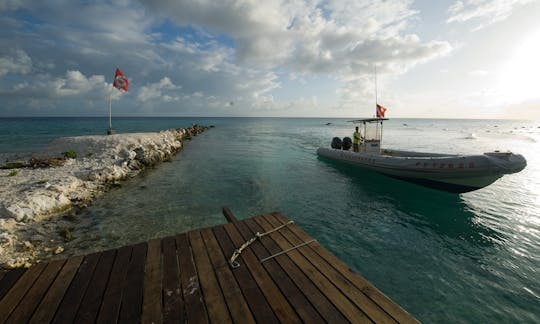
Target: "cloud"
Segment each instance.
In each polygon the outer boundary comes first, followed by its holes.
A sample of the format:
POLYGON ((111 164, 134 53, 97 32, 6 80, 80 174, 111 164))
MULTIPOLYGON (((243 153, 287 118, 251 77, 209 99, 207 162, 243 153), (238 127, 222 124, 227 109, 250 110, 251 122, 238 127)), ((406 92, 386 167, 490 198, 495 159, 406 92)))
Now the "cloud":
POLYGON ((105 96, 107 89, 111 86, 106 83, 103 75, 94 75, 87 77, 79 71, 67 71, 65 77, 53 77, 49 75, 37 75, 31 80, 27 79, 14 85, 11 89, 3 89, 1 93, 24 98, 35 97, 37 98, 42 97, 51 99, 67 97, 77 97, 88 94, 98 94, 101 96, 105 96))
POLYGON ((363 75, 348 81, 343 87, 336 89, 336 94, 340 97, 339 102, 336 103, 333 108, 340 110, 349 110, 351 111, 358 110, 359 107, 370 106, 373 104, 375 95, 375 85, 373 76, 363 75))
POLYGON ((483 70, 472 70, 474 71, 470 71, 468 74, 475 77, 484 77, 490 74, 488 73, 490 72, 483 70))
POLYGON ((120 61, 135 65, 135 61, 142 59, 151 60, 156 58, 143 47, 151 46, 151 35, 146 32, 153 20, 146 16, 141 7, 133 6, 131 1, 125 1, 110 3, 99 1, 88 3, 80 3, 76 1, 52 0, 46 2, 24 1, 19 4, 18 11, 12 8, 8 15, 14 19, 0 19, 0 40, 4 48, 22 48, 31 58, 37 73, 49 73, 62 76, 68 70, 78 70, 86 74, 107 73, 105 66, 109 67, 120 61))
POLYGON ((80 71, 68 71, 66 74, 66 78, 58 79, 52 83, 52 95, 57 97, 76 96, 97 91, 102 91, 106 90, 107 86, 103 75, 95 75, 88 77, 84 76, 80 71))
MULTIPOLYGON (((249 66, 264 75, 263 70, 285 69, 289 74, 296 76, 304 74, 323 74, 334 75, 346 82, 353 82, 344 88, 341 94, 347 94, 356 81, 372 75, 375 62, 379 67, 380 73, 397 74, 402 73, 421 63, 448 54, 453 48, 447 41, 435 41, 423 42, 417 35, 404 33, 409 23, 419 12, 410 9, 412 1, 389 0, 385 1, 335 1, 324 3, 305 1, 243 1, 229 0, 216 2, 210 1, 141 1, 146 7, 181 26, 190 26, 216 34, 225 34, 233 39, 234 47, 223 51, 223 61, 238 67, 249 66)), ((257 106, 261 104, 261 93, 267 94, 279 86, 279 80, 260 82, 260 89, 251 89, 252 97, 258 101, 257 106)), ((196 48, 188 46, 183 40, 175 44, 184 51, 194 53, 196 48)), ((276 100, 266 96, 262 102, 267 103, 276 100)), ((348 96, 342 100, 346 102, 352 98, 348 96)))
MULTIPOLYGON (((50 114, 57 115, 89 113, 95 112, 97 108, 105 107, 106 100, 111 90, 111 84, 105 82, 105 77, 101 75, 86 76, 79 71, 75 71, 69 70, 63 77, 57 77, 46 74, 38 74, 14 84, 8 88, 0 88, 0 96, 3 100, 5 112, 23 116, 27 114, 49 115, 50 114)), ((112 92, 113 99, 117 99, 122 95, 117 91, 119 93, 112 92)))
POLYGON ((31 58, 27 55, 25 51, 19 49, 17 50, 11 51, 10 55, 0 56, 0 77, 1 77, 9 73, 20 74, 24 75, 30 73, 32 68, 32 62, 31 58))
POLYGON ((168 77, 165 77, 158 82, 146 85, 141 87, 137 96, 137 100, 144 102, 149 101, 161 101, 165 102, 178 101, 179 97, 172 91, 181 89, 181 86, 174 85, 168 77))
POLYGON ((24 0, 1 0, 0 3, 0 11, 10 10, 14 10, 18 8, 23 6, 26 1, 24 0))
POLYGON ((383 37, 394 35, 407 27, 408 20, 415 17, 418 12, 410 8, 413 2, 405 0, 373 1, 361 1, 335 0, 327 3, 323 5, 324 11, 328 13, 330 20, 335 22, 336 25, 346 29, 358 30, 360 34, 373 36, 376 35, 383 37))
POLYGON ((183 62, 189 62, 189 67, 195 70, 201 70, 205 72, 219 72, 227 66, 231 67, 228 61, 233 54, 229 48, 216 44, 211 38, 209 41, 202 43, 192 43, 182 37, 178 37, 170 42, 161 44, 163 48, 175 54, 175 61, 181 57, 189 60, 183 62))
MULTIPOLYGON (((407 54, 406 60, 420 62, 447 53, 451 47, 446 41, 422 43, 417 36, 399 34, 407 27, 408 21, 418 13, 409 8, 411 1, 334 1, 322 4, 316 2, 296 1, 239 1, 231 0, 215 2, 179 1, 141 1, 145 6, 182 26, 195 26, 218 33, 224 33, 233 38, 235 42, 235 54, 238 63, 265 68, 287 67, 293 73, 344 73, 360 61, 365 64, 373 63, 379 56, 399 58, 397 54, 407 54), (378 51, 371 51, 365 44, 375 45, 379 41, 378 51)), ((401 71, 403 64, 397 64, 401 71)))
POLYGON ((279 1, 238 1, 234 0, 214 1, 169 1, 161 0, 151 1, 141 0, 145 7, 155 12, 181 26, 192 26, 206 30, 214 34, 222 34, 232 37, 235 42, 236 51, 235 55, 239 62, 269 67, 283 63, 280 59, 284 57, 282 49, 293 43, 286 30, 292 19, 291 15, 295 6, 304 6, 302 1, 292 1, 288 3, 283 3, 279 1))
MULTIPOLYGON (((62 109, 71 114, 71 105, 78 99, 97 110, 107 96, 115 67, 119 66, 130 80, 130 92, 121 97, 125 105, 158 114, 174 114, 193 113, 188 107, 224 114, 250 110, 279 109, 293 103, 308 103, 311 99, 282 98, 277 94, 285 84, 300 84, 307 89, 304 76, 319 75, 335 80, 334 87, 343 86, 338 92, 344 103, 358 101, 362 93, 356 86, 369 86, 364 80, 372 76, 372 67, 375 62, 381 74, 395 75, 406 72, 417 65, 449 53, 453 47, 444 40, 424 40, 408 31, 411 23, 418 19, 418 12, 412 9, 412 1, 404 0, 369 1, 365 0, 307 1, 302 0, 280 1, 231 0, 207 1, 126 0, 113 2, 101 0, 89 2, 54 0, 44 2, 11 0, 0 3, 0 9, 10 14, 0 19, 0 37, 4 50, 0 49, 0 96, 6 105, 21 107, 31 99, 37 105, 54 106, 60 115, 62 109)), ((305 92, 297 98, 311 98, 312 94, 305 92)), ((328 93, 335 93, 337 89, 329 88, 328 93)))
POLYGON ((467 0, 463 1, 455 1, 448 9, 449 17, 446 22, 451 23, 455 22, 462 23, 470 21, 474 21, 476 25, 474 29, 477 30, 484 28, 497 22, 502 21, 509 17, 516 7, 532 2, 534 0, 467 0))

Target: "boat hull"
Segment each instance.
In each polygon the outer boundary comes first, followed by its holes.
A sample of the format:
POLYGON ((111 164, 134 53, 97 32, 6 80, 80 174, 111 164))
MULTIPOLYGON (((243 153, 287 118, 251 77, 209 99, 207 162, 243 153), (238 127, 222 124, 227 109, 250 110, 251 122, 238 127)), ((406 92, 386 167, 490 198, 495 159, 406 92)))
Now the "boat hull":
POLYGON ((489 185, 504 175, 521 171, 526 165, 526 160, 518 154, 493 152, 480 155, 451 155, 414 152, 383 150, 381 154, 356 152, 327 148, 320 148, 316 151, 319 156, 353 165, 357 167, 378 172, 396 178, 419 184, 428 187, 455 193, 463 193, 479 189, 489 185))

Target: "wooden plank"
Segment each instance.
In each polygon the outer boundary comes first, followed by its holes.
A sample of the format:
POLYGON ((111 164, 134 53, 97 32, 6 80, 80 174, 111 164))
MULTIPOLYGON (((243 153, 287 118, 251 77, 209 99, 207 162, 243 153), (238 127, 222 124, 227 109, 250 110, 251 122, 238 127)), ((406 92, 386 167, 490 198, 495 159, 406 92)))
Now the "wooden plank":
POLYGON ((172 237, 169 237, 162 239, 163 257, 163 304, 163 322, 173 322, 180 323, 184 322, 184 309, 182 297, 182 292, 180 280, 180 272, 176 252, 176 240, 172 237))
MULTIPOLYGON (((251 246, 243 251, 241 255, 244 262, 240 267, 247 267, 277 318, 280 322, 295 323, 301 323, 300 319, 283 294, 274 282, 271 277, 255 255, 252 250, 252 246, 260 246, 260 242, 254 242, 251 246)), ((223 226, 234 246, 239 247, 252 237, 244 239, 234 224, 230 223, 223 226)))
POLYGON ((0 302, 0 322, 4 322, 9 317, 11 313, 19 303, 27 292, 32 286, 38 277, 45 268, 45 264, 42 263, 31 267, 26 271, 22 275, 17 281, 11 288, 0 302))
MULTIPOLYGON (((236 279, 257 322, 262 322, 266 323, 271 322, 277 322, 277 318, 257 284, 253 277, 245 266, 233 269, 232 273, 236 279)), ((230 257, 235 249, 235 248, 223 227, 215 227, 213 231, 226 259, 230 257)))
MULTIPOLYGON (((378 323, 396 323, 396 321, 381 308, 366 296, 339 272, 312 250, 311 246, 320 245, 318 242, 314 242, 298 250, 302 254, 322 273, 340 290, 342 294, 348 298, 372 320, 378 323)), ((294 246, 298 245, 304 242, 300 239, 292 232, 292 228, 298 226, 290 226, 281 230, 281 234, 294 246)), ((283 223, 271 215, 267 215, 266 218, 273 226, 278 226, 283 223)))
POLYGON ((203 302, 198 278, 191 250, 188 239, 187 234, 182 234, 176 237, 177 253, 179 263, 179 267, 181 270, 181 282, 186 314, 186 321, 190 323, 208 323, 207 313, 203 302))
MULTIPOLYGON (((314 266, 297 250, 293 250, 286 254, 302 269, 302 270, 313 282, 320 290, 324 292, 327 297, 344 316, 351 322, 371 322, 367 316, 359 309, 346 297, 314 266)), ((280 232, 271 233, 272 239, 279 245, 282 250, 285 250, 293 247, 280 232)), ((275 225, 270 223, 264 218, 258 218, 257 220, 259 224, 266 231, 270 230, 276 227, 275 225)))
POLYGON ((268 215, 215 227, 124 248, 38 265, 26 270, 16 270, 0 274, 0 321, 41 323, 50 322, 132 322, 155 323, 168 322, 221 323, 244 322, 301 322, 314 323, 323 322, 340 323, 344 322, 417 323, 414 318, 320 245, 313 243, 260 263, 261 259, 311 239, 297 225, 290 225, 255 242, 241 253, 240 268, 232 270, 227 262, 234 249, 253 237, 255 232, 265 232, 289 220, 279 213, 268 215))
POLYGON ((205 304, 209 320, 212 323, 232 323, 223 295, 213 269, 202 239, 200 231, 191 231, 188 234, 197 273, 199 278, 203 300, 205 304))
POLYGON ((144 273, 147 249, 147 244, 144 242, 133 246, 132 254, 125 280, 123 290, 121 307, 119 317, 119 323, 136 323, 140 322, 142 310, 143 287, 144 283, 144 273))
POLYGON ((11 323, 23 323, 28 322, 34 311, 39 304, 41 300, 52 283, 65 262, 65 259, 60 261, 55 261, 48 263, 43 271, 10 316, 7 321, 11 323))
POLYGON ((92 277, 89 283, 89 288, 84 296, 76 316, 75 322, 80 323, 93 323, 97 317, 109 279, 111 271, 116 255, 116 250, 109 250, 101 253, 100 258, 97 264, 92 277))
POLYGON ((240 289, 236 280, 231 271, 224 255, 221 250, 217 241, 211 229, 205 229, 200 231, 204 242, 211 262, 231 315, 233 322, 240 323, 255 323, 254 317, 241 290, 240 289))
POLYGON ((126 246, 118 249, 116 253, 116 257, 114 261, 107 286, 103 296, 103 300, 100 307, 96 322, 101 323, 116 323, 118 318, 121 306, 124 283, 126 276, 131 255, 133 250, 132 246, 126 246))
MULTIPOLYGON (((345 263, 319 244, 315 244, 310 247, 315 251, 330 264, 347 277, 347 279, 355 285, 359 289, 388 313, 397 321, 401 323, 418 323, 418 321, 410 314, 390 299, 368 281, 348 267, 345 263)), ((292 227, 291 229, 302 241, 311 237, 300 228, 300 227, 292 227)), ((282 222, 287 221, 287 218, 279 213, 271 213, 274 217, 282 222)))
POLYGON ((229 222, 236 222, 238 221, 232 212, 228 207, 223 207, 222 212, 224 216, 227 220, 229 222))
MULTIPOLYGON (((288 255, 282 255, 275 258, 274 259, 291 279, 294 283, 324 319, 326 322, 335 323, 350 323, 337 309, 302 270, 292 260, 288 255)), ((269 253, 264 257, 283 251, 271 237, 266 236, 261 239, 263 245, 269 253)), ((247 220, 246 223, 253 232, 264 232, 265 230, 257 223, 262 220, 256 218, 247 220)))
POLYGON ((62 301, 59 306, 53 321, 66 323, 74 321, 76 313, 79 307, 91 279, 100 256, 100 253, 94 253, 89 255, 85 256, 76 273, 62 301))
POLYGON ((5 273, 1 281, 0 282, 0 300, 1 300, 18 280, 26 271, 26 269, 24 268, 19 268, 11 270, 9 272, 5 273))
POLYGON ((63 297, 78 269, 83 259, 83 256, 77 256, 68 259, 56 277, 56 278, 43 298, 41 302, 30 320, 30 323, 47 323, 52 320, 63 297))
MULTIPOLYGON (((312 323, 316 323, 325 321, 302 292, 295 284, 291 278, 278 263, 276 260, 272 259, 263 263, 264 267, 274 282, 275 282, 291 304, 302 320, 303 322, 312 323)), ((257 231, 261 231, 263 230, 251 231, 247 224, 252 219, 234 224, 236 227, 246 241, 253 237, 257 231)), ((256 244, 252 246, 253 253, 259 261, 270 254, 263 244, 256 244)))
POLYGON ((153 323, 157 324, 162 323, 162 278, 161 247, 161 240, 159 239, 149 240, 148 244, 147 259, 145 268, 144 289, 143 300, 142 323, 153 323))

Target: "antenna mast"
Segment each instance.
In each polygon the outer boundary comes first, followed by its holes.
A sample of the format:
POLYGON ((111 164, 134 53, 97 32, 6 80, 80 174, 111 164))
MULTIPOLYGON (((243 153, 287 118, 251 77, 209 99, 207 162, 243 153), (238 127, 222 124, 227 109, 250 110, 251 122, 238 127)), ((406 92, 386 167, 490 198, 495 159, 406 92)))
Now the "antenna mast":
POLYGON ((376 105, 378 104, 378 100, 377 87, 377 73, 376 62, 374 65, 374 72, 375 88, 375 93, 376 105))
MULTIPOLYGON (((374 63, 374 71, 375 91, 375 102, 376 104, 375 109, 376 107, 376 112, 375 116, 378 118, 379 118, 378 109, 378 102, 377 83, 377 74, 376 63, 374 63)), ((379 133, 379 122, 377 121, 376 125, 376 129, 375 138, 381 141, 382 137, 382 133, 380 136, 379 133)), ((381 133, 382 131, 382 123, 381 125, 381 133)), ((380 141, 379 144, 380 146, 380 141)))

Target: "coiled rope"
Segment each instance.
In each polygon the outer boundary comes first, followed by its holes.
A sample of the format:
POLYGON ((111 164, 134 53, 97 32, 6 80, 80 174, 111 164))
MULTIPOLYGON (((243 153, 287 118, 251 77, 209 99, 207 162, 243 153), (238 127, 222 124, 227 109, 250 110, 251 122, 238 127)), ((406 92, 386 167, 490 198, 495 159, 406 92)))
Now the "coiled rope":
POLYGON ((259 239, 274 232, 278 231, 283 228, 289 225, 295 223, 292 220, 275 228, 266 232, 262 233, 257 232, 254 237, 250 239, 247 241, 234 251, 232 256, 231 257, 228 262, 230 266, 234 269, 239 267, 240 265, 236 260, 245 249, 254 242, 259 239))

